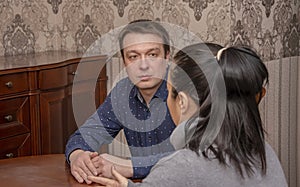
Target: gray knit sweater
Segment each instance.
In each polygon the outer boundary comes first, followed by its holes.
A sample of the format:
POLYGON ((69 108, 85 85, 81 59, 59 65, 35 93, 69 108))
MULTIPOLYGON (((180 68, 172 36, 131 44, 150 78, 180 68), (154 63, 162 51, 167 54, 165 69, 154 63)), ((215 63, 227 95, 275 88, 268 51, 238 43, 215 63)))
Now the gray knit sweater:
POLYGON ((226 167, 219 164, 219 161, 215 159, 211 160, 205 159, 201 154, 200 158, 196 153, 188 149, 184 149, 177 151, 173 154, 161 159, 152 169, 149 175, 140 183, 133 183, 130 179, 128 185, 129 187, 133 186, 166 187, 213 187, 217 186, 228 187, 238 187, 242 186, 253 187, 287 187, 286 179, 279 161, 271 146, 266 143, 266 150, 267 172, 265 176, 261 176, 260 171, 256 170, 253 177, 242 179, 232 166, 226 167))

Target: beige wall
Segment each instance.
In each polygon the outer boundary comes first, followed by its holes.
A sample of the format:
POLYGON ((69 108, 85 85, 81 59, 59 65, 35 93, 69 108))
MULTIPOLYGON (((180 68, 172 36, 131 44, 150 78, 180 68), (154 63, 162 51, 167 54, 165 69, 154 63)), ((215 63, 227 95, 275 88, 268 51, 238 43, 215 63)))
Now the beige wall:
MULTIPOLYGON (((300 80, 299 53, 300 13, 299 0, 274 0, 274 5, 268 0, 173 0, 125 0, 121 1, 111 0, 52 0, 52 5, 46 1, 34 0, 29 1, 21 0, 3 0, 0 4, 0 55, 12 55, 51 50, 85 51, 94 41, 104 35, 112 29, 126 24, 130 21, 141 18, 155 19, 179 25, 194 33, 205 41, 217 42, 223 45, 238 44, 246 44, 255 48, 262 57, 267 65, 270 73, 270 83, 267 94, 260 107, 267 133, 267 138, 276 151, 281 161, 290 186, 300 186, 300 182, 295 179, 300 177, 300 149, 297 144, 300 140, 300 80)), ((128 154, 124 146, 113 145, 110 150, 120 154, 128 154)), ((111 78, 118 74, 119 64, 113 66, 109 64, 108 71, 111 78)), ((114 80, 110 79, 109 88, 114 80)))
POLYGON ((297 142, 299 142, 299 124, 300 110, 299 99, 300 94, 299 90, 300 66, 299 67, 300 57, 289 57, 266 62, 266 64, 270 74, 270 78, 266 96, 260 105, 260 109, 267 134, 266 136, 267 140, 275 150, 281 162, 290 186, 300 186, 298 179, 300 174, 299 163, 300 150, 297 142))

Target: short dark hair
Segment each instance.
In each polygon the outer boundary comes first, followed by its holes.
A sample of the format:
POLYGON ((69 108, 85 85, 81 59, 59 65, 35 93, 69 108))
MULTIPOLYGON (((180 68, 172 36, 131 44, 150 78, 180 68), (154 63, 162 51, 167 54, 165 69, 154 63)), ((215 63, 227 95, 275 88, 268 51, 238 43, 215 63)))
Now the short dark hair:
POLYGON ((132 33, 151 34, 153 34, 159 36, 163 41, 163 43, 165 55, 165 57, 169 51, 170 53, 170 42, 169 35, 165 28, 159 23, 155 21, 144 19, 140 19, 131 22, 127 25, 120 31, 118 39, 119 41, 120 51, 123 59, 124 59, 123 44, 124 39, 127 34, 132 33))

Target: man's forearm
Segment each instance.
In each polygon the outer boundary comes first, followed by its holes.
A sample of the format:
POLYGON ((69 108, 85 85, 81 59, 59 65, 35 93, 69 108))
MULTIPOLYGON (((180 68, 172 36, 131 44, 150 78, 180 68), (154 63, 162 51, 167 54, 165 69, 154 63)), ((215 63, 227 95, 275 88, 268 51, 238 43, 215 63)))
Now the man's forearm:
POLYGON ((101 154, 100 156, 104 159, 108 161, 113 165, 114 165, 116 169, 119 173, 125 177, 129 178, 133 177, 133 168, 131 160, 122 158, 115 156, 111 155, 104 153, 106 154, 101 154))

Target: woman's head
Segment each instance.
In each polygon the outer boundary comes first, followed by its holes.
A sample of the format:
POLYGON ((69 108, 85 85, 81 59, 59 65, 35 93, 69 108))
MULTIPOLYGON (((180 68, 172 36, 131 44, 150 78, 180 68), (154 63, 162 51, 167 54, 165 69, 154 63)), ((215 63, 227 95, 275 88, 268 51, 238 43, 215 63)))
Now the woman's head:
MULTIPOLYGON (((197 110, 190 110, 191 113, 189 119, 199 117, 201 119, 193 131, 193 133, 186 143, 186 147, 194 151, 198 154, 201 152, 204 156, 208 156, 208 152, 212 152, 221 164, 226 165, 229 159, 233 165, 243 178, 245 172, 250 176, 253 171, 252 166, 258 164, 264 174, 266 167, 265 160, 264 133, 260 116, 257 104, 264 94, 264 90, 263 86, 268 82, 268 72, 266 67, 253 50, 243 47, 231 47, 213 52, 216 58, 212 57, 211 52, 202 49, 204 44, 196 44, 185 48, 178 52, 174 57, 175 67, 170 73, 169 80, 173 87, 169 89, 168 106, 172 106, 172 103, 181 102, 180 93, 184 93, 188 97, 192 99, 197 106, 197 110), (214 87, 209 87, 208 80, 212 80, 209 76, 214 74, 211 70, 207 73, 203 73, 209 69, 209 64, 215 62, 216 59, 222 71, 226 89, 226 107, 225 116, 221 128, 213 142, 206 150, 200 150, 200 143, 205 136, 205 132, 208 122, 211 117, 212 101, 211 96, 214 92, 214 87), (189 79, 183 78, 181 74, 185 74, 189 79), (179 72, 185 72, 180 74, 179 72)), ((171 115, 174 116, 184 112, 179 106, 171 115)), ((177 120, 181 122, 188 119, 177 120)))
POLYGON ((174 59, 174 64, 170 67, 168 86, 169 91, 168 104, 174 122, 177 126, 181 122, 186 120, 193 116, 196 117, 197 113, 202 113, 199 115, 203 117, 209 114, 210 108, 210 97, 209 84, 205 75, 201 68, 204 68, 215 61, 214 55, 216 54, 218 50, 222 48, 221 46, 216 44, 210 43, 199 43, 184 48, 175 54, 174 59))
POLYGON ((258 102, 262 99, 258 96, 263 96, 265 92, 264 85, 268 83, 268 72, 266 67, 262 61, 259 57, 254 51, 249 48, 243 47, 230 47, 222 49, 217 55, 218 61, 223 73, 227 91, 227 97, 228 99, 252 97, 254 99, 258 102))

